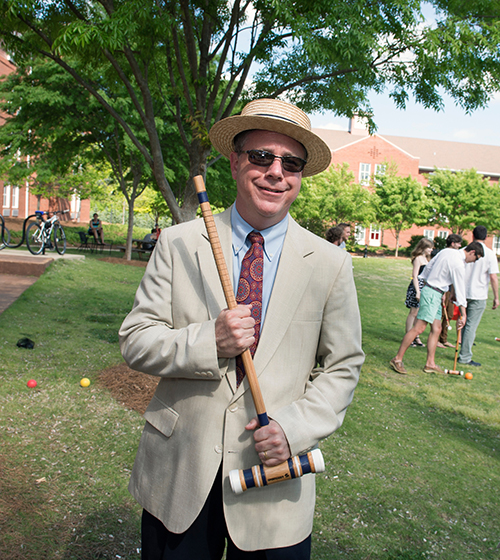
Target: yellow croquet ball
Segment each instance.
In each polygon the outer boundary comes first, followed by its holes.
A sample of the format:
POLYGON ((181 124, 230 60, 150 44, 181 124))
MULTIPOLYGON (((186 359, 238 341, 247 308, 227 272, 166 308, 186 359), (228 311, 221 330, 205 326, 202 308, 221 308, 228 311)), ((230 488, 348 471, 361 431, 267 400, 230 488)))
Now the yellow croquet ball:
POLYGON ((472 373, 468 372, 466 372, 464 376, 465 378, 469 380, 473 378, 473 377, 472 373))
POLYGON ((87 378, 82 378, 80 382, 80 385, 83 387, 88 387, 90 384, 90 380, 87 378))

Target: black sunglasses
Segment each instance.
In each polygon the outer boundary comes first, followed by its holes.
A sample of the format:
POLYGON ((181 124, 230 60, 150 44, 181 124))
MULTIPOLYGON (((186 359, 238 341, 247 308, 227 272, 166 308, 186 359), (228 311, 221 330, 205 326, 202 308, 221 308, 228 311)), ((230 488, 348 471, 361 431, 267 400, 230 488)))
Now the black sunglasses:
POLYGON ((294 173, 303 171, 307 161, 295 156, 278 156, 272 153, 262 150, 248 150, 243 153, 247 153, 249 162, 257 166, 266 167, 270 166, 276 158, 280 159, 284 170, 294 173))

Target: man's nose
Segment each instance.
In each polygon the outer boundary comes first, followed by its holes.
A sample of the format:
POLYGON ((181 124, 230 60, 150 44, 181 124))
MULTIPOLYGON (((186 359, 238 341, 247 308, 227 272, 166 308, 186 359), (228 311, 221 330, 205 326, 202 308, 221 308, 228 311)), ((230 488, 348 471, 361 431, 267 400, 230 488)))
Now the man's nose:
POLYGON ((275 177, 283 177, 283 172, 282 161, 277 156, 272 163, 268 168, 266 174, 269 174, 275 177))

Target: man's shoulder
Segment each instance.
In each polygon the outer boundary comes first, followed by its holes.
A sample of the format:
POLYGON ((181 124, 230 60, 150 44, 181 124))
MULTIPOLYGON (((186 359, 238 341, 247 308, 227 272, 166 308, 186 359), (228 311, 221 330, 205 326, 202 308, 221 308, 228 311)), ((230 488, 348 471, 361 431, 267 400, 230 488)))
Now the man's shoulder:
MULTIPOLYGON (((162 230, 161 235, 170 239, 171 239, 196 237, 206 232, 206 228, 203 218, 197 218, 171 226, 162 230)), ((215 214, 213 217, 218 227, 219 227, 222 222, 226 222, 227 220, 229 209, 219 214, 215 214)))
POLYGON ((350 254, 345 250, 331 243, 325 239, 317 235, 298 224, 295 220, 290 219, 289 234, 301 240, 304 251, 309 250, 322 258, 333 259, 338 261, 339 257, 343 259, 346 258, 350 258, 350 254))
POLYGON ((484 260, 486 265, 487 263, 487 267, 488 271, 495 270, 499 271, 498 270, 498 260, 497 256, 493 250, 489 248, 483 243, 482 243, 484 251, 484 260))

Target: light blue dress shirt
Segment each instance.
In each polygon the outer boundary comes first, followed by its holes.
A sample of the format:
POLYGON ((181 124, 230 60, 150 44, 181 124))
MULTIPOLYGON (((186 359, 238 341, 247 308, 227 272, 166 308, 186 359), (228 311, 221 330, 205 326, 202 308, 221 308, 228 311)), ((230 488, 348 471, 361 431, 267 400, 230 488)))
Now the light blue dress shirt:
MULTIPOLYGON (((275 225, 258 232, 264 237, 264 255, 263 288, 261 322, 261 328, 262 328, 270 297, 273 287, 288 226, 288 213, 285 218, 275 225)), ((241 268, 244 257, 251 245, 247 237, 250 232, 257 230, 244 221, 238 212, 234 204, 231 213, 232 237, 233 258, 232 262, 233 282, 233 287, 235 294, 237 290, 241 268)))

